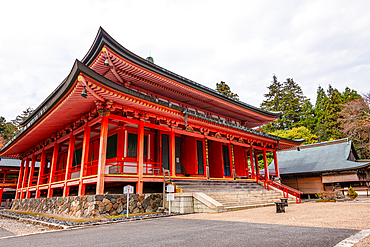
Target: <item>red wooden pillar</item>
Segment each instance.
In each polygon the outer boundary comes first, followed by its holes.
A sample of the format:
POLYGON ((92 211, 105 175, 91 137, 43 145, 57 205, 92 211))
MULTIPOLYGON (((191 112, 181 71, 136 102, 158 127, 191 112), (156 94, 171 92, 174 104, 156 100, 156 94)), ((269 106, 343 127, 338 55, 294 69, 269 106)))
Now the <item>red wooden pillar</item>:
POLYGON ((251 147, 249 150, 250 163, 251 167, 252 178, 254 178, 256 174, 255 175, 254 161, 252 149, 251 147))
POLYGON ((265 179, 269 179, 269 173, 267 161, 266 149, 263 149, 263 159, 264 163, 265 175, 265 179))
MULTIPOLYGON (((125 128, 123 125, 119 125, 119 128, 117 142, 117 158, 120 163, 118 164, 123 165, 124 158, 124 154, 125 138, 125 128)), ((123 171, 123 166, 120 166, 120 172, 122 175, 123 171)))
POLYGON ((88 161, 89 148, 90 140, 90 133, 91 127, 86 122, 84 130, 84 135, 82 151, 81 163, 80 176, 79 187, 78 194, 79 196, 84 195, 85 195, 85 187, 86 187, 83 183, 83 178, 85 175, 86 164, 88 161))
POLYGON ((69 186, 67 186, 67 180, 69 180, 71 176, 71 171, 73 160, 74 152, 75 140, 75 136, 72 132, 70 135, 68 150, 66 167, 65 180, 64 188, 63 193, 63 197, 65 197, 69 196, 69 186))
POLYGON ((144 123, 141 119, 138 126, 138 142, 137 149, 138 169, 137 168, 138 176, 138 181, 136 185, 136 193, 139 194, 143 194, 143 168, 144 148, 144 123))
POLYGON ((258 155, 255 151, 254 154, 255 164, 256 172, 255 170, 256 174, 257 180, 259 179, 259 168, 258 159, 258 155))
MULTIPOLYGON (((0 205, 1 207, 1 203, 3 194, 4 187, 0 187, 0 205)), ((6 175, 6 171, 5 173, 4 171, 3 180, 1 181, 4 186, 5 183, 6 175)))
POLYGON ((18 191, 22 186, 22 184, 23 170, 25 163, 25 159, 23 159, 22 158, 21 165, 18 178, 16 193, 15 199, 19 199, 20 197, 20 192, 18 191))
POLYGON ((279 178, 280 176, 279 170, 277 157, 276 150, 273 151, 274 163, 275 167, 276 177, 279 178))
POLYGON ((208 156, 208 150, 206 153, 206 145, 205 143, 206 139, 205 136, 202 140, 203 144, 203 156, 204 172, 205 175, 208 179, 208 174, 207 174, 209 169, 207 169, 208 165, 208 157, 206 157, 206 155, 208 156))
MULTIPOLYGON (((24 188, 25 188, 27 180, 28 173, 29 163, 29 159, 27 156, 25 163, 25 167, 23 176, 23 180, 22 184, 21 189, 22 188, 24 188)), ((21 190, 21 194, 20 198, 23 199, 24 197, 24 193, 23 193, 22 189, 21 190)))
POLYGON ((209 156, 208 144, 208 140, 206 139, 206 135, 204 135, 204 154, 205 154, 204 156, 206 160, 206 174, 205 172, 207 180, 211 179, 210 178, 209 162, 209 158, 208 154, 209 156))
POLYGON ((98 168, 97 181, 96 190, 96 194, 104 194, 104 185, 105 171, 106 157, 107 147, 108 127, 108 118, 107 116, 103 116, 101 122, 100 142, 99 153, 98 168))
POLYGON ((49 183, 48 187, 48 191, 47 196, 48 198, 53 196, 53 189, 51 187, 51 183, 54 182, 54 174, 56 169, 58 157, 59 145, 57 141, 56 140, 54 144, 52 160, 50 170, 50 175, 48 183, 49 183))
POLYGON ((34 170, 36 159, 36 157, 33 153, 32 158, 31 165, 29 174, 28 183, 27 187, 28 187, 26 194, 26 197, 27 199, 30 198, 30 194, 31 194, 29 190, 29 187, 33 186, 32 185, 32 183, 34 175, 34 170))
MULTIPOLYGON (((0 207, 1 205, 3 193, 4 188, 2 187, 0 187, 0 207)), ((4 174, 4 179, 5 177, 5 172, 4 174)), ((3 183, 4 183, 4 182, 3 181, 3 183)))
POLYGON ((228 143, 229 155, 230 171, 230 175, 234 180, 234 173, 235 175, 234 166, 234 160, 233 149, 231 143, 231 142, 228 143))
POLYGON ((170 168, 172 176, 176 176, 176 171, 175 154, 175 132, 173 127, 171 128, 170 137, 170 168))
POLYGON ((39 187, 41 183, 42 176, 44 175, 44 168, 45 166, 46 152, 44 148, 42 150, 40 164, 38 178, 37 182, 36 193, 35 198, 40 198, 40 192, 39 187))

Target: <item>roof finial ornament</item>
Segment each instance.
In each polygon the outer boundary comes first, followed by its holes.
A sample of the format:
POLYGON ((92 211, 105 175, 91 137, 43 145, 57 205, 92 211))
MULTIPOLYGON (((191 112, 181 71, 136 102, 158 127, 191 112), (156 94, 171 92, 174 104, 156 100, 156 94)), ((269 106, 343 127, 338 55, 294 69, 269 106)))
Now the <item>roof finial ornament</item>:
POLYGON ((153 63, 154 63, 154 60, 152 56, 151 55, 151 50, 149 53, 149 57, 146 58, 147 61, 153 63))

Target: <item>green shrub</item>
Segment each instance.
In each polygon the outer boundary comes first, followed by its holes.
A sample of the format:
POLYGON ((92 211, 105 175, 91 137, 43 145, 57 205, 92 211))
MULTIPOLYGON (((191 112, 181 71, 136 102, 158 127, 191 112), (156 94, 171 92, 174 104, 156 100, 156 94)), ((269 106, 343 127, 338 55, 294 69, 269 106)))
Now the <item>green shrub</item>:
POLYGON ((351 187, 353 186, 350 186, 347 192, 347 196, 353 199, 356 199, 354 198, 358 197, 358 193, 351 187))

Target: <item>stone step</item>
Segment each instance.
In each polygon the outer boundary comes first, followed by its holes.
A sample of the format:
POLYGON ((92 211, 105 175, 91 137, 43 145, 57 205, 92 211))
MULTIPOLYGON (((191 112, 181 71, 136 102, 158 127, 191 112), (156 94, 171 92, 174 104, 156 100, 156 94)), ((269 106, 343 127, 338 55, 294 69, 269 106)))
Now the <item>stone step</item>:
POLYGON ((268 196, 280 196, 281 198, 281 193, 277 192, 261 191, 258 192, 260 193, 241 192, 242 191, 235 192, 231 191, 229 192, 205 192, 208 196, 218 198, 233 198, 238 197, 236 198, 249 197, 268 196))
POLYGON ((265 196, 267 197, 263 197, 245 198, 237 198, 219 199, 214 199, 217 201, 223 204, 226 203, 243 202, 254 202, 262 200, 276 200, 280 201, 280 198, 282 197, 277 196, 269 197, 265 196))
POLYGON ((254 208, 270 206, 275 206, 275 203, 263 203, 259 204, 244 205, 238 206, 230 206, 224 207, 224 211, 234 211, 247 209, 254 208))

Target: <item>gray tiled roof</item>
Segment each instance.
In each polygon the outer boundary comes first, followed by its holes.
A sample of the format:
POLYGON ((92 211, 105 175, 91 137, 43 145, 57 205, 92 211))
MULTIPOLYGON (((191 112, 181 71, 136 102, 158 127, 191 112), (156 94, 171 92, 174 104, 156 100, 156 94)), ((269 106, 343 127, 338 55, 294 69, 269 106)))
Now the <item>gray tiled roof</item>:
MULTIPOLYGON (((368 166, 370 163, 363 163, 347 160, 352 154, 355 160, 358 157, 351 141, 342 140, 340 140, 324 143, 307 145, 299 147, 299 151, 296 149, 278 152, 277 155, 280 174, 289 174, 306 173, 323 172, 345 170, 355 169, 368 166)), ((274 171, 272 162, 268 169, 274 171)))
POLYGON ((20 167, 21 165, 21 160, 18 159, 14 159, 3 157, 0 156, 0 166, 5 167, 20 167))
MULTIPOLYGON (((0 167, 20 167, 21 165, 21 160, 17 159, 9 158, 1 156, 0 157, 0 167)), ((35 168, 40 167, 40 162, 36 161, 35 164, 35 168)), ((31 165, 31 161, 30 164, 28 165, 31 165)))

